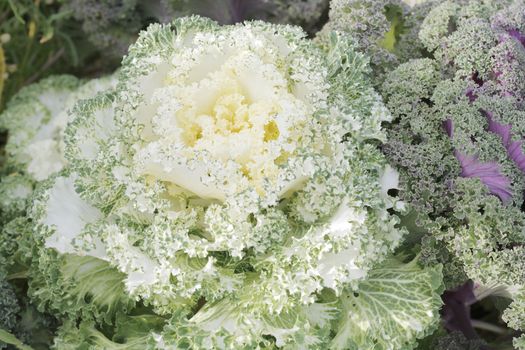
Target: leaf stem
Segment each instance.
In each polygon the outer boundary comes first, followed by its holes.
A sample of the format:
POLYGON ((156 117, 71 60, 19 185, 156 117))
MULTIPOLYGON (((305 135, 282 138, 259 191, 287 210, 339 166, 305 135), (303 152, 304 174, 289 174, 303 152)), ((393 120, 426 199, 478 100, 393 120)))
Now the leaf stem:
POLYGON ((505 334, 508 332, 505 328, 486 322, 478 320, 471 320, 472 326, 475 328, 485 330, 494 333, 501 334, 505 334))

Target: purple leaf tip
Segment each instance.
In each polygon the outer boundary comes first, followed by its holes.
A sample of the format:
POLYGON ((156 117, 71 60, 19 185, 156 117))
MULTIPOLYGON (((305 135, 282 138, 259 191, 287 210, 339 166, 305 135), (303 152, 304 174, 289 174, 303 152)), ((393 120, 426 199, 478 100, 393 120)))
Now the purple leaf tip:
POLYGON ((510 190, 510 180, 501 173, 500 165, 495 162, 489 162, 485 163, 481 162, 474 156, 465 155, 456 150, 454 153, 460 164, 461 168, 461 176, 468 178, 479 178, 484 185, 489 189, 490 193, 499 197, 503 203, 507 203, 512 198, 512 194, 510 190))
POLYGON ((512 141, 511 135, 511 131, 512 127, 510 124, 505 125, 495 121, 491 112, 485 112, 486 117, 488 121, 488 130, 500 136, 503 144, 506 150, 509 157, 524 174, 525 172, 525 154, 524 154, 521 146, 522 144, 522 140, 516 141, 512 141))

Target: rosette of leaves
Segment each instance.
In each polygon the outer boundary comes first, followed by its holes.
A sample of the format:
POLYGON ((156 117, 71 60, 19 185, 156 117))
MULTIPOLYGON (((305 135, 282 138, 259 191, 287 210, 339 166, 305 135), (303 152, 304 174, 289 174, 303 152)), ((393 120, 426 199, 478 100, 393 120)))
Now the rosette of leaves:
POLYGON ((65 130, 67 167, 41 186, 34 200, 30 218, 35 225, 33 250, 43 268, 35 274, 34 299, 72 319, 63 326, 55 343, 58 348, 85 346, 108 349, 131 344, 139 348, 255 348, 410 349, 437 325, 442 279, 440 265, 425 268, 392 253, 405 235, 394 212, 403 210, 403 203, 388 195, 388 190, 397 187, 395 173, 377 147, 386 138, 380 123, 391 118, 368 79, 367 59, 358 53, 351 37, 334 31, 322 47, 309 40, 300 28, 253 22, 226 27, 199 17, 188 17, 167 25, 151 25, 129 49, 114 90, 75 104, 72 120, 65 130), (134 315, 133 304, 145 306, 146 314, 134 315))

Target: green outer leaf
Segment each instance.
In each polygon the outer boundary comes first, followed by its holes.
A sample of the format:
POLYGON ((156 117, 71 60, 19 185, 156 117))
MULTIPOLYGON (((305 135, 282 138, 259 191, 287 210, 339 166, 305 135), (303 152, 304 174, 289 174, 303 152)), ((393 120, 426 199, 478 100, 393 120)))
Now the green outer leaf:
POLYGON ((103 350, 137 350, 154 349, 150 346, 153 341, 153 334, 161 332, 166 320, 160 316, 149 314, 131 316, 122 314, 117 317, 115 332, 113 336, 109 336, 103 331, 97 328, 96 324, 90 321, 83 321, 77 326, 75 321, 66 321, 59 329, 52 348, 56 350, 71 350, 76 349, 103 350))
POLYGON ((34 350, 31 347, 24 344, 13 335, 3 329, 0 329, 0 341, 1 341, 8 344, 16 346, 18 349, 23 350, 34 350))
POLYGON ((415 348, 416 340, 425 336, 436 327, 439 321, 439 309, 442 304, 440 295, 443 290, 441 265, 423 269, 417 263, 415 259, 407 265, 395 259, 389 259, 380 267, 371 271, 368 279, 359 284, 358 292, 350 292, 342 296, 343 304, 343 310, 338 331, 331 345, 331 349, 372 350, 406 350, 415 348))

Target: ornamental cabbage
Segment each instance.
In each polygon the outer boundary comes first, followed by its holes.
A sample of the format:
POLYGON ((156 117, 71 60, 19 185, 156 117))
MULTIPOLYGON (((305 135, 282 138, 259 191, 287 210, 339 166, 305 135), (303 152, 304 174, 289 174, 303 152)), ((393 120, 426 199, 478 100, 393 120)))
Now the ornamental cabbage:
POLYGON ((67 164, 64 155, 64 130, 69 120, 68 112, 78 100, 91 97, 100 91, 110 88, 114 83, 114 79, 110 77, 83 82, 72 76, 63 75, 50 77, 23 89, 10 100, 5 111, 0 116, 0 124, 3 129, 8 129, 8 139, 5 149, 7 157, 2 170, 5 175, 0 181, 0 222, 6 223, 17 216, 23 214, 33 191, 34 184, 45 179, 58 172, 67 164))
POLYGON ((96 328, 96 322, 133 322, 110 310, 128 309, 131 300, 144 304, 156 312, 151 332, 121 336, 142 348, 287 348, 380 349, 410 348, 436 324, 441 286, 440 267, 424 268, 400 258, 387 258, 404 236, 397 216, 388 212, 403 211, 403 203, 388 195, 388 190, 397 187, 397 173, 387 164, 377 145, 386 140, 380 124, 391 117, 368 81, 368 62, 345 33, 332 32, 320 46, 306 39, 300 28, 255 22, 223 27, 199 17, 188 17, 167 25, 151 25, 128 50, 115 89, 76 104, 65 132, 65 156, 69 166, 41 186, 32 204, 31 219, 37 226, 34 233, 38 258, 49 266, 40 291, 44 305, 59 304, 56 278, 76 300, 57 307, 67 314, 79 315, 70 305, 81 305, 87 294, 94 302, 95 322, 65 323, 56 341, 57 348, 73 347, 77 330, 96 348, 112 348, 112 341, 96 328), (90 277, 99 267, 108 275, 100 279, 108 288, 99 288, 90 277))
MULTIPOLYGON (((80 99, 91 97, 99 91, 112 87, 114 80, 110 77, 83 82, 71 76, 53 76, 23 89, 8 102, 7 108, 0 117, 2 127, 8 129, 8 138, 6 148, 7 157, 2 169, 3 176, 0 181, 0 276, 14 276, 21 292, 16 294, 20 301, 20 314, 15 318, 16 325, 12 327, 3 326, 5 331, 11 331, 24 342, 33 346, 48 348, 52 342, 52 336, 57 325, 55 318, 38 312, 33 304, 36 299, 40 305, 44 296, 50 294, 48 287, 52 284, 54 289, 68 291, 66 286, 48 277, 57 276, 60 271, 57 264, 47 264, 45 259, 36 253, 32 222, 25 215, 32 198, 34 189, 38 182, 51 177, 67 165, 64 155, 64 130, 69 120, 68 110, 80 99)), ((67 298, 60 298, 60 302, 68 302, 67 298)), ((6 309, 5 317, 11 317, 6 309)), ((101 281, 99 276, 94 281, 101 281)), ((52 297, 59 296, 53 293, 52 297)))
POLYGON ((9 136, 6 148, 8 162, 6 166, 14 171, 20 172, 37 181, 45 180, 51 175, 61 170, 65 166, 63 133, 68 121, 68 111, 79 100, 91 97, 100 91, 110 88, 114 82, 112 78, 95 79, 85 83, 72 76, 63 75, 50 77, 23 89, 14 97, 10 101, 6 109, 0 117, 1 126, 9 131, 9 136))
POLYGON ((67 109, 71 107, 75 101, 70 101, 66 107, 68 97, 79 87, 80 83, 74 76, 59 76, 46 79, 37 84, 27 87, 10 100, 7 108, 1 116, 2 127, 9 130, 9 137, 6 145, 7 161, 7 166, 22 171, 36 181, 45 180, 49 175, 62 169, 64 162, 59 150, 64 147, 60 143, 60 131, 64 129, 67 119, 67 109))

